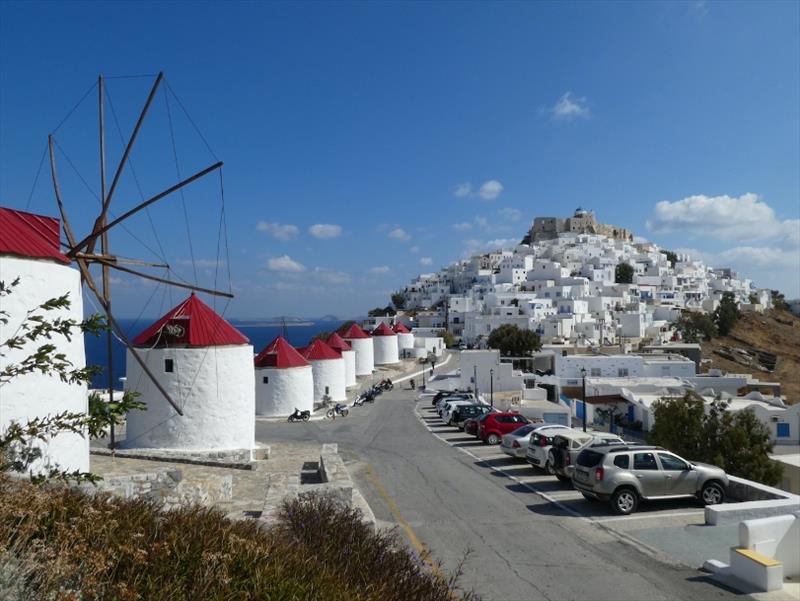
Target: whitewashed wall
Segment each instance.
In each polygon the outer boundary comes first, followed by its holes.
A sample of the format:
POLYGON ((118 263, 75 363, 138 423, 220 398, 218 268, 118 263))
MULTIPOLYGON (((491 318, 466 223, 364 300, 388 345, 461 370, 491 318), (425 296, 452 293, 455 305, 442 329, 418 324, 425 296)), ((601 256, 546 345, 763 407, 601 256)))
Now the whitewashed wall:
POLYGON ((402 354, 403 349, 410 349, 414 347, 414 333, 398 333, 396 337, 399 353, 402 354))
POLYGON ((353 350, 342 350, 341 353, 345 363, 345 384, 347 388, 353 387, 358 385, 356 374, 356 352, 353 350))
POLYGON ((253 348, 250 344, 214 347, 139 349, 141 355, 167 391, 183 410, 185 415, 180 416, 160 393, 128 351, 126 359, 126 389, 140 392, 139 400, 147 404, 147 411, 131 411, 128 415, 125 448, 156 448, 203 451, 218 450, 250 449, 254 448, 255 404, 253 348), (174 372, 165 374, 163 361, 168 358, 174 359, 174 372))
MULTIPOLYGON (((81 321, 84 317, 79 272, 71 267, 51 261, 10 257, 0 257, 0 278, 7 286, 19 276, 20 281, 11 294, 2 298, 2 310, 9 314, 9 324, 0 324, 0 340, 5 341, 15 333, 28 311, 47 300, 69 293, 70 309, 46 312, 48 319, 59 317, 81 321)), ((88 407, 86 385, 66 384, 56 376, 31 373, 14 379, 0 387, 0 431, 5 431, 10 422, 24 423, 35 417, 42 417, 65 411, 85 413, 88 407)), ((32 467, 36 472, 47 466, 57 465, 66 470, 89 471, 89 440, 75 433, 65 433, 57 436, 42 447, 43 459, 32 467)), ((78 332, 68 341, 60 336, 50 340, 75 368, 84 368, 85 356, 83 335, 78 332)), ((0 370, 11 363, 17 363, 34 352, 41 343, 33 343, 18 350, 2 348, 4 356, 0 357, 0 370)))
POLYGON ((344 339, 349 343, 356 354, 356 375, 361 376, 370 375, 374 369, 374 359, 373 338, 354 338, 352 339, 344 339))
POLYGON ((314 402, 321 403, 325 394, 326 386, 328 389, 328 394, 333 401, 342 401, 346 400, 346 387, 345 360, 341 358, 337 359, 310 360, 313 376, 313 380, 314 402))
POLYGON ((273 417, 290 415, 295 409, 312 411, 314 402, 314 391, 312 371, 311 365, 287 368, 255 368, 256 415, 261 416, 268 416, 273 417), (267 378, 266 384, 263 378, 267 378))
POLYGON ((374 363, 377 365, 387 365, 399 363, 399 357, 397 337, 396 336, 373 336, 374 354, 374 363))

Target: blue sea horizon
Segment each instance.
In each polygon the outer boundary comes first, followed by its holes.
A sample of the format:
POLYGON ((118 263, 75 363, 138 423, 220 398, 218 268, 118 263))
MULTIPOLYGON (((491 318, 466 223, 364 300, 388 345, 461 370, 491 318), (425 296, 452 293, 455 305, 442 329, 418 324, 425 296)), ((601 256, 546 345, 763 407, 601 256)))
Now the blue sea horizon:
MULTIPOLYGON (((87 365, 97 365, 103 367, 103 371, 92 379, 91 388, 106 388, 108 384, 108 376, 105 367, 107 363, 106 338, 105 333, 99 337, 86 334, 85 339, 85 345, 87 365)), ((304 346, 315 336, 321 332, 337 330, 344 321, 316 321, 308 320, 309 325, 288 325, 286 329, 288 341, 295 347, 304 346)), ((283 333, 283 326, 241 326, 234 322, 234 326, 247 337, 254 348, 254 353, 258 353, 278 335, 283 333)), ((112 365, 115 390, 123 388, 118 378, 125 376, 125 347, 115 336, 113 344, 113 360, 112 365)), ((118 323, 131 339, 149 326, 153 322, 150 320, 119 319, 118 323)))

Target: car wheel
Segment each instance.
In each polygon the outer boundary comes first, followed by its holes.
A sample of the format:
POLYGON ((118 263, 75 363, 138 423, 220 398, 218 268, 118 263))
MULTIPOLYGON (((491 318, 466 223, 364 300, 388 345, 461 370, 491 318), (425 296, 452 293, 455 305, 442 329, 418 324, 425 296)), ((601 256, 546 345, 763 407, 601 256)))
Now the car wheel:
POLYGON ((620 515, 627 515, 633 512, 637 508, 639 499, 637 494, 632 488, 621 488, 614 492, 611 498, 611 505, 614 512, 620 515))
POLYGON ((492 433, 488 435, 486 439, 486 443, 490 445, 494 445, 499 444, 500 441, 500 437, 496 434, 492 433))
POLYGON ((555 476, 556 474, 551 461, 547 461, 545 465, 544 470, 548 475, 555 476))
POLYGON ((720 484, 716 482, 709 482, 704 485, 700 494, 700 498, 704 505, 714 505, 723 503, 725 499, 725 494, 724 490, 720 484))

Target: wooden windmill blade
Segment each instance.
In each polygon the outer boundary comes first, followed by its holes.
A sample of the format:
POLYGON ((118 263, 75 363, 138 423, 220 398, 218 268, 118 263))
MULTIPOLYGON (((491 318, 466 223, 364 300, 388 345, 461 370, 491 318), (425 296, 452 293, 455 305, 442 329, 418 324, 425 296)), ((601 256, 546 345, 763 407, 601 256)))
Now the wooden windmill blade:
MULTIPOLYGON (((135 276, 169 285, 229 298, 234 297, 230 293, 174 281, 121 266, 125 262, 152 266, 169 267, 135 260, 123 260, 109 253, 107 235, 108 231, 144 209, 208 174, 223 167, 223 163, 219 161, 142 202, 111 221, 107 222, 111 201, 149 108, 163 79, 163 73, 159 73, 152 87, 123 153, 107 193, 105 189, 105 156, 103 96, 103 76, 98 79, 99 100, 101 211, 95 221, 91 232, 81 240, 77 240, 68 218, 62 197, 57 175, 53 135, 48 136, 51 172, 56 200, 67 240, 67 256, 76 262, 82 278, 105 312, 110 327, 157 389, 178 414, 184 416, 182 410, 153 374, 112 313, 110 299, 110 282, 107 269, 112 268, 135 276), (93 263, 101 265, 103 270, 102 292, 98 287, 88 267, 93 263), (93 250, 99 238, 101 242, 101 251, 98 255, 93 250)), ((111 331, 109 331, 109 400, 113 399, 113 377, 111 369, 111 331)), ((114 447, 114 434, 112 426, 110 446, 114 447)))

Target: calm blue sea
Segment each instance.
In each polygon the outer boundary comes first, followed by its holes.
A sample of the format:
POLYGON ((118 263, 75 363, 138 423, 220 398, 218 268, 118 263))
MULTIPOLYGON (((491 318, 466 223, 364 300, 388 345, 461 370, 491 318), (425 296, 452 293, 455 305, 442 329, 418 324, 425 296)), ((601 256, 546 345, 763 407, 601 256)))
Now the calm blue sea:
MULTIPOLYGON (((341 325, 344 321, 315 321, 307 326, 291 326, 287 328, 289 342, 295 346, 304 346, 318 333, 324 331, 333 331, 341 325)), ((233 324, 249 339, 254 348, 254 352, 258 353, 283 330, 279 327, 254 327, 240 326, 234 322, 233 324)), ((84 338, 88 365, 106 366, 106 346, 105 335, 98 338, 88 335, 84 338)), ((115 383, 115 388, 122 388, 118 378, 125 375, 125 346, 115 338, 113 352, 113 372, 115 383)), ((127 333, 132 338, 151 324, 154 320, 131 320, 119 319, 120 325, 127 333)), ((107 376, 105 371, 92 380, 92 388, 103 388, 107 386, 107 376)))

